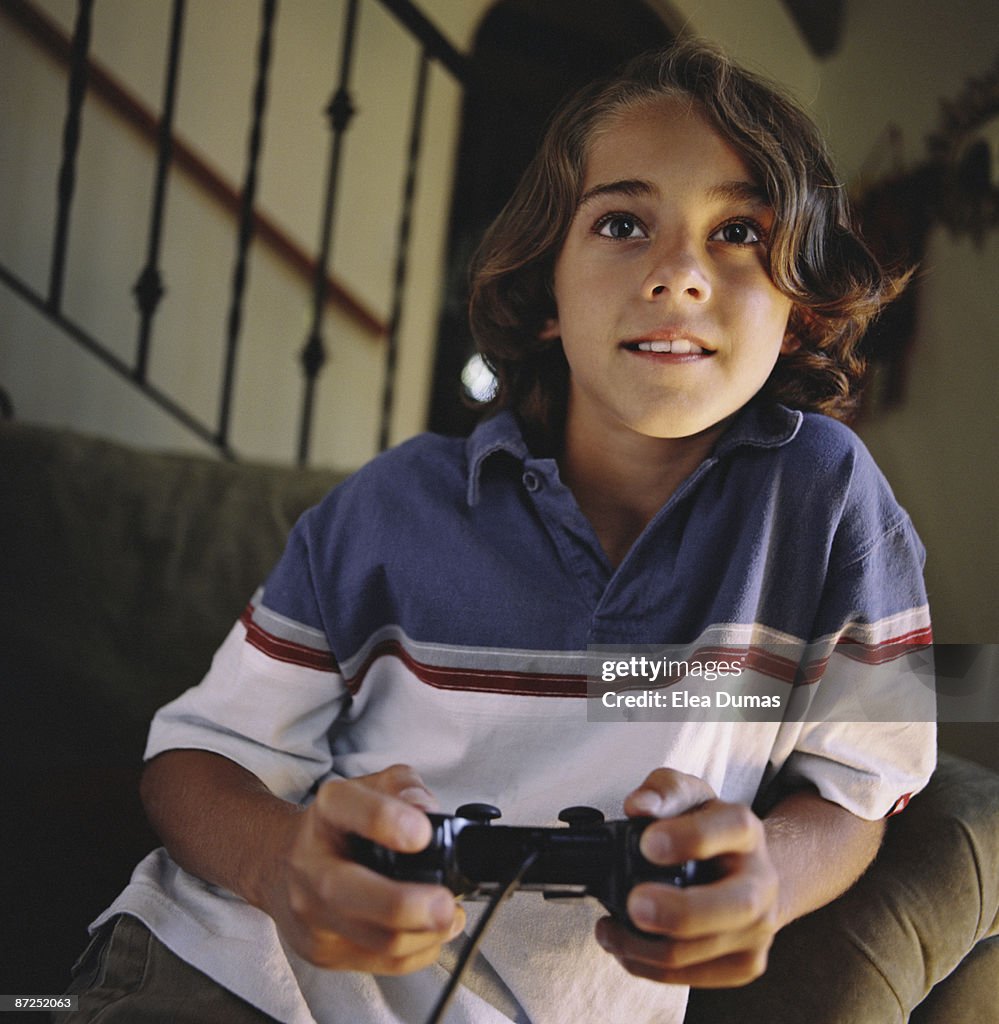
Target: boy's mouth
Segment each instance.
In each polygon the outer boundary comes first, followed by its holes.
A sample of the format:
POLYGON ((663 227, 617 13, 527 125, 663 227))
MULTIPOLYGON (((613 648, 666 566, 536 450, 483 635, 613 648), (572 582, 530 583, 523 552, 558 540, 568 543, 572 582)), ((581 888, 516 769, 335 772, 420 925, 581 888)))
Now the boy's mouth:
POLYGON ((696 355, 707 355, 711 352, 697 343, 686 338, 679 338, 670 340, 639 341, 625 343, 623 347, 630 351, 655 353, 659 354, 696 355))

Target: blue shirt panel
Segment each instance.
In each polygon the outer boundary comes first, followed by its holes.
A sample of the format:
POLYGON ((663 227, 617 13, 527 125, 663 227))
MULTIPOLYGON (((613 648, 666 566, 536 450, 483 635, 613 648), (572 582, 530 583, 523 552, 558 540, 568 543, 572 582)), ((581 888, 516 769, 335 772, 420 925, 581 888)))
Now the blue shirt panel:
POLYGON ((348 660, 380 627, 396 625, 414 640, 456 645, 571 652, 593 644, 676 644, 692 642, 712 625, 759 623, 805 641, 836 634, 847 622, 875 622, 926 604, 921 572, 924 552, 909 520, 859 439, 848 428, 826 417, 755 402, 740 413, 708 459, 682 484, 652 520, 615 571, 552 460, 530 456, 514 417, 506 412, 482 423, 468 440, 422 435, 373 460, 299 520, 284 557, 266 583, 263 602, 271 610, 324 631, 337 660, 348 660))

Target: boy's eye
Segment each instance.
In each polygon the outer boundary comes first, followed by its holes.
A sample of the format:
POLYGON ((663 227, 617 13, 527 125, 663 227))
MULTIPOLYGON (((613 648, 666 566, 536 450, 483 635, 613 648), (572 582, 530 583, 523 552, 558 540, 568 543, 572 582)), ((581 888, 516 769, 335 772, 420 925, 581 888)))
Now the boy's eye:
POLYGON ((764 231, 752 221, 738 220, 726 223, 711 236, 710 241, 720 241, 736 245, 750 245, 760 243, 764 240, 764 231))
POLYGON ((609 214, 599 220, 596 226, 597 233, 602 236, 617 239, 642 238, 647 237, 638 219, 628 214, 609 214))

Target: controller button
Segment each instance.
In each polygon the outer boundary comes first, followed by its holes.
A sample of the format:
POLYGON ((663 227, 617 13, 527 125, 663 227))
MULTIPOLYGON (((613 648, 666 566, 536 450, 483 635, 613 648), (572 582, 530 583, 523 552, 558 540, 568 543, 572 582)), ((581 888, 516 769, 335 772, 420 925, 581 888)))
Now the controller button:
POLYGON ((570 828, 579 827, 595 826, 603 823, 605 819, 603 813, 598 809, 586 806, 572 806, 561 811, 558 816, 559 820, 568 824, 570 828))
POLYGON ((456 817, 463 818, 478 823, 487 824, 492 820, 501 818, 501 811, 493 805, 482 803, 469 803, 460 806, 456 812, 456 817))

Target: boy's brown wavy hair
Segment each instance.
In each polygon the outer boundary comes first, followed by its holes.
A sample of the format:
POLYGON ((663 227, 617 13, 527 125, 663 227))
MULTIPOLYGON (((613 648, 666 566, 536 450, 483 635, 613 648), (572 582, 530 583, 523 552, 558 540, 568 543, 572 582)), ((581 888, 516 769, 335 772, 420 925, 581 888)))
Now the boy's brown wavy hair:
POLYGON ((473 336, 499 382, 490 409, 511 408, 531 432, 551 445, 564 423, 569 371, 560 343, 538 339, 545 322, 556 314, 552 288, 555 263, 581 195, 589 140, 621 112, 667 96, 694 99, 717 132, 733 146, 757 175, 776 214, 769 244, 769 273, 776 287, 794 303, 788 330, 800 342, 796 352, 781 357, 762 391, 791 407, 847 418, 857 404, 864 365, 857 343, 882 306, 900 292, 909 275, 883 271, 853 226, 844 187, 837 181, 825 143, 808 115, 776 85, 738 66, 713 47, 688 42, 635 58, 615 79, 593 84, 574 96, 554 117, 539 150, 503 211, 488 231, 471 266, 470 319, 473 336))

